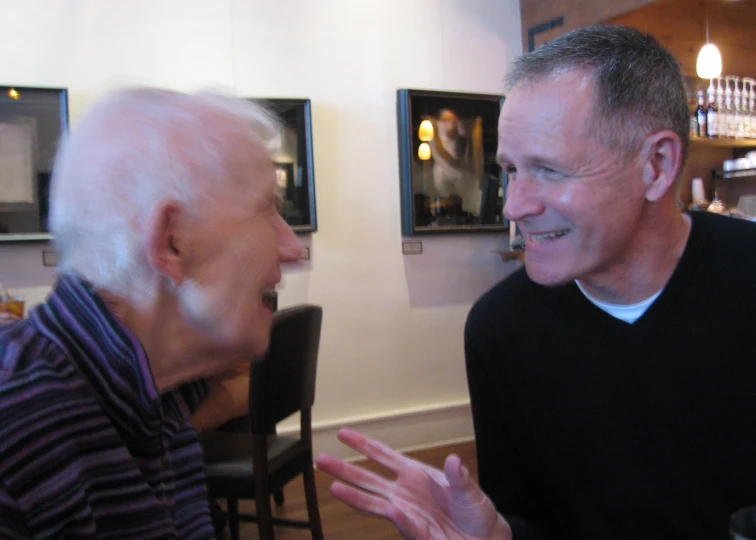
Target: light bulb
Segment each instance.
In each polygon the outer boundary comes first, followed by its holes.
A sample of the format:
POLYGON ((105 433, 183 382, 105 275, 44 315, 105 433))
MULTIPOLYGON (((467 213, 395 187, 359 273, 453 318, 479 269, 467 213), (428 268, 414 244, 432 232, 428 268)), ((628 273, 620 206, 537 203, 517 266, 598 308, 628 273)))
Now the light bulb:
POLYGON ((722 71, 722 58, 719 49, 713 43, 708 43, 703 46, 697 58, 696 69, 697 74, 700 78, 707 79, 711 79, 720 76, 722 71))
POLYGON ((434 131, 432 123, 427 119, 422 121, 419 127, 418 132, 418 136, 421 141, 427 142, 432 140, 434 136, 434 131))
POLYGON ((423 161, 429 160, 431 157, 431 150, 430 145, 426 142, 422 142, 418 149, 418 158, 423 161))

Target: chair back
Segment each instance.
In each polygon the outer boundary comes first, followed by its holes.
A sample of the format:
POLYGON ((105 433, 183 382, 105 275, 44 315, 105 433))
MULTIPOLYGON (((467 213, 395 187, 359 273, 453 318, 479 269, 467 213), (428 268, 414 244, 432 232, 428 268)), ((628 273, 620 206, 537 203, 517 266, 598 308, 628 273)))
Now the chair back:
POLYGON ((314 305, 300 305, 275 312, 273 322, 269 349, 264 359, 252 363, 249 390, 249 430, 254 434, 274 433, 276 424, 298 411, 310 409, 314 403, 316 375, 322 317, 322 307, 314 305))

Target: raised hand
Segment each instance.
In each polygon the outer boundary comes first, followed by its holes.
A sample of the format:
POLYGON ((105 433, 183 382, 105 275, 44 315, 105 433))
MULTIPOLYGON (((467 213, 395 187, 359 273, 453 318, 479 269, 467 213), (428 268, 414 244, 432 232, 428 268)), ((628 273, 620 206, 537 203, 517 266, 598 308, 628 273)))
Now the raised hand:
POLYGON ((331 493, 347 505, 369 515, 389 519, 407 540, 451 539, 473 539, 512 540, 511 532, 507 523, 496 511, 492 503, 470 477, 457 455, 448 456, 442 471, 403 455, 383 444, 348 429, 342 429, 337 434, 338 440, 397 475, 393 481, 362 468, 326 454, 319 455, 316 460, 317 467, 339 479, 332 484, 331 493))

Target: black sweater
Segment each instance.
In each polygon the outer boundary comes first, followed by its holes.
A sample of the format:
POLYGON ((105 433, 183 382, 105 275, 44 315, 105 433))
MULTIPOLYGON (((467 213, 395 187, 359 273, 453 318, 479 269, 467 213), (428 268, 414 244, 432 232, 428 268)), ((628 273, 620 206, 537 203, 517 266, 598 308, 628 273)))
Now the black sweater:
POLYGON ((628 324, 605 313, 587 300, 574 283, 549 289, 531 282, 522 268, 484 295, 471 310, 465 330, 465 352, 476 438, 481 486, 509 521, 517 539, 534 538, 596 540, 649 539, 726 539, 730 512, 756 502, 756 254, 756 224, 710 214, 694 213, 691 235, 679 264, 659 297, 636 323, 628 324))

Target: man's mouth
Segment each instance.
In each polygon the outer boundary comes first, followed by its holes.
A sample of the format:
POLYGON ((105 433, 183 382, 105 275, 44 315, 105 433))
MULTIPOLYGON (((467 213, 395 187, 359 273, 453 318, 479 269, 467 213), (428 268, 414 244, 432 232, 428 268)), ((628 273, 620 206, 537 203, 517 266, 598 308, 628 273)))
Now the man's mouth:
POLYGON ((536 243, 544 241, 561 237, 565 235, 570 231, 567 230, 560 230, 556 231, 553 231, 541 233, 532 233, 528 235, 531 240, 536 243))
POLYGON ((269 290, 262 293, 262 302, 263 306, 271 310, 271 311, 275 311, 277 306, 277 292, 274 290, 269 290))

